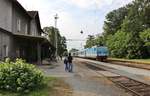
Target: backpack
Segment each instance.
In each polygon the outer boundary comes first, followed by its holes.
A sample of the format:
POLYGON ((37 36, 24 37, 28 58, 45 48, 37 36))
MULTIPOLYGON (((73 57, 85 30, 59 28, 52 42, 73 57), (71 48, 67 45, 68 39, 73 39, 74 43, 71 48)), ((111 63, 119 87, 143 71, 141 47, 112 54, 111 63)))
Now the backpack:
POLYGON ((64 60, 64 64, 67 64, 68 63, 68 59, 66 57, 64 60))

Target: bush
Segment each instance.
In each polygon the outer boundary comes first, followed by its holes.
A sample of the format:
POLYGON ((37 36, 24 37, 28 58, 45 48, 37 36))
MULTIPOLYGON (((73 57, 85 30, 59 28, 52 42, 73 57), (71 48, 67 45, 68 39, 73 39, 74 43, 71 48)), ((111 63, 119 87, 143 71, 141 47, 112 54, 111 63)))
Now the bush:
POLYGON ((34 65, 26 63, 26 62, 20 59, 17 59, 16 62, 10 62, 8 58, 6 61, 1 64, 0 65, 0 89, 3 89, 15 92, 28 92, 36 88, 37 88, 43 84, 44 77, 41 71, 37 69, 34 65))

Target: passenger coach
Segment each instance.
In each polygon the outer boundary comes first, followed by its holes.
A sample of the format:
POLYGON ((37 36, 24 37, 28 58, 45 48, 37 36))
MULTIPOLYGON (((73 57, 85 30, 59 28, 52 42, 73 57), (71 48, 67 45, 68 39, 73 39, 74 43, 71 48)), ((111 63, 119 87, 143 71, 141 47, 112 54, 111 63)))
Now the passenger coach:
POLYGON ((89 58, 98 60, 103 61, 107 61, 108 54, 109 52, 108 53, 108 48, 104 46, 99 46, 101 47, 95 47, 89 48, 79 51, 78 50, 75 54, 74 52, 74 56, 85 58, 89 58))

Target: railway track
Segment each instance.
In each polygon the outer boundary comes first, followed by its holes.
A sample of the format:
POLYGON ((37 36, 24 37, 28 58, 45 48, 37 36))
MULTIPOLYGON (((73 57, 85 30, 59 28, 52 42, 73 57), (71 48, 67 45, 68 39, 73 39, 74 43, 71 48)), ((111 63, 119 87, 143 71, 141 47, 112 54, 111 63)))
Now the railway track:
POLYGON ((145 84, 135 80, 131 79, 127 77, 122 76, 118 76, 116 77, 109 77, 110 80, 121 87, 133 93, 133 96, 150 96, 150 85, 145 84))
MULTIPOLYGON (((113 83, 117 85, 129 92, 132 93, 133 96, 150 96, 150 85, 146 84, 143 83, 129 78, 124 76, 119 76, 109 77, 103 76, 105 77, 112 81, 113 83)), ((95 71, 105 71, 107 70, 100 68, 102 67, 94 66, 95 65, 87 62, 81 62, 83 63, 87 66, 86 67, 91 69, 95 71)), ((99 74, 101 73, 96 72, 99 74)))

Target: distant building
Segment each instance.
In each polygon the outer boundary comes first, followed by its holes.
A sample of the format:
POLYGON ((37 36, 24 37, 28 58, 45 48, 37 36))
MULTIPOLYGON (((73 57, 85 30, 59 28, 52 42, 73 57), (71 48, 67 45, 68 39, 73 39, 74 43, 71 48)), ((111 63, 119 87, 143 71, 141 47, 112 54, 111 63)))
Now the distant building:
POLYGON ((43 31, 41 28, 41 26, 38 11, 26 11, 17 0, 0 0, 0 59, 2 60, 7 57, 14 59, 17 58, 22 58, 30 62, 34 62, 38 61, 40 64, 41 60, 41 59, 46 58, 48 57, 50 52, 49 52, 52 47, 53 49, 53 47, 45 37, 44 37, 40 35, 44 32, 43 31))

